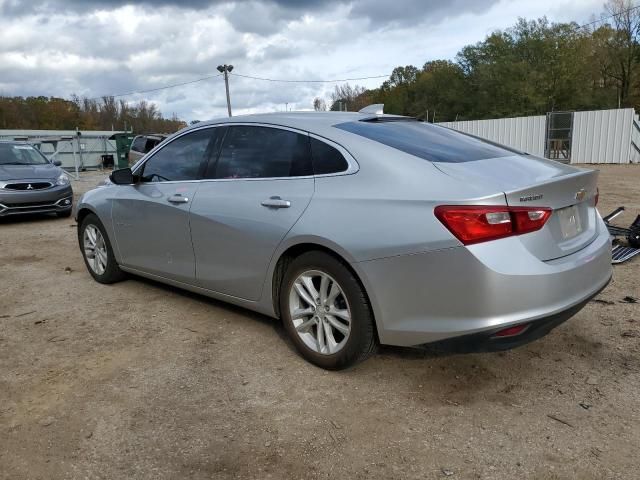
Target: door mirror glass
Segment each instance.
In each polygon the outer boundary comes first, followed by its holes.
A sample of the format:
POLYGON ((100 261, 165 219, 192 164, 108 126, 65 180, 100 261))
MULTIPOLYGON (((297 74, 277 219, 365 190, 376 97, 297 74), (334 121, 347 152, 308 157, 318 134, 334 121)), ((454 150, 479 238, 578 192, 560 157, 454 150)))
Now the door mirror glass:
POLYGON ((134 183, 134 177, 131 168, 120 169, 116 170, 111 173, 110 178, 111 182, 118 185, 129 185, 134 183))
POLYGON ((60 167, 62 164, 63 163, 59 160, 53 160, 53 162, 52 162, 54 166, 60 167))

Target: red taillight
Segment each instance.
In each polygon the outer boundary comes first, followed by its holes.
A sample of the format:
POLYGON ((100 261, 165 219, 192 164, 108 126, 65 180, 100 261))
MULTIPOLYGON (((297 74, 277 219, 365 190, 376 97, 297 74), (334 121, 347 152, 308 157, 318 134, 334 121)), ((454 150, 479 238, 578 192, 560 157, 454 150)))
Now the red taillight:
POLYGON ((510 337, 518 335, 522 333, 529 328, 529 324, 521 324, 510 327, 506 328, 495 333, 494 333, 493 337, 510 337))
POLYGON ((542 228, 552 213, 552 209, 541 207, 475 206, 468 206, 451 205, 436 207, 434 212, 436 216, 463 244, 467 245, 532 232, 542 228))
POLYGON ((596 193, 594 199, 594 206, 597 206, 599 199, 599 188, 597 188, 596 193))

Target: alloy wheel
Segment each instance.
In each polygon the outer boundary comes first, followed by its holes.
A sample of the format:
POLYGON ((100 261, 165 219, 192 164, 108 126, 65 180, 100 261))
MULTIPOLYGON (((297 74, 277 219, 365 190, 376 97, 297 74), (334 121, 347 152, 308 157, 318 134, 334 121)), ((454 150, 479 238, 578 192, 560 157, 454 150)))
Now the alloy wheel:
POLYGON ((351 312, 345 293, 336 280, 326 273, 318 270, 308 270, 299 275, 293 283, 289 295, 289 308, 291 320, 297 334, 307 347, 315 352, 327 355, 335 354, 345 346, 351 331, 351 312))
POLYGON ((100 230, 95 225, 89 224, 85 229, 83 236, 84 253, 89 266, 95 274, 100 275, 104 274, 108 261, 108 253, 106 244, 103 236, 100 230))

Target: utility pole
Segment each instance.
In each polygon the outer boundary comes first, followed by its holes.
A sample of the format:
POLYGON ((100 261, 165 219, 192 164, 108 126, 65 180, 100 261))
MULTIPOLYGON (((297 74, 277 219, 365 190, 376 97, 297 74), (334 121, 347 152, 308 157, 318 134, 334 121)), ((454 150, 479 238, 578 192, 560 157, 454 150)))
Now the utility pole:
POLYGON ((233 65, 223 64, 225 65, 219 65, 217 68, 218 71, 224 74, 224 78, 226 91, 226 95, 228 112, 228 116, 231 117, 232 115, 229 90, 228 75, 233 69, 233 65))

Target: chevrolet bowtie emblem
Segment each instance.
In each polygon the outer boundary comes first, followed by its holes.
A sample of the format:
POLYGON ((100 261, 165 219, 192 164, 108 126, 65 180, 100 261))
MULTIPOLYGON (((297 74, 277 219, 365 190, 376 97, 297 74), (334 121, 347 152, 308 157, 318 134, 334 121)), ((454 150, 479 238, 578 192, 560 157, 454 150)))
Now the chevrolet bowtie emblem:
POLYGON ((585 198, 586 194, 585 190, 583 189, 579 190, 581 191, 576 192, 575 197, 575 198, 577 201, 581 201, 585 198))

